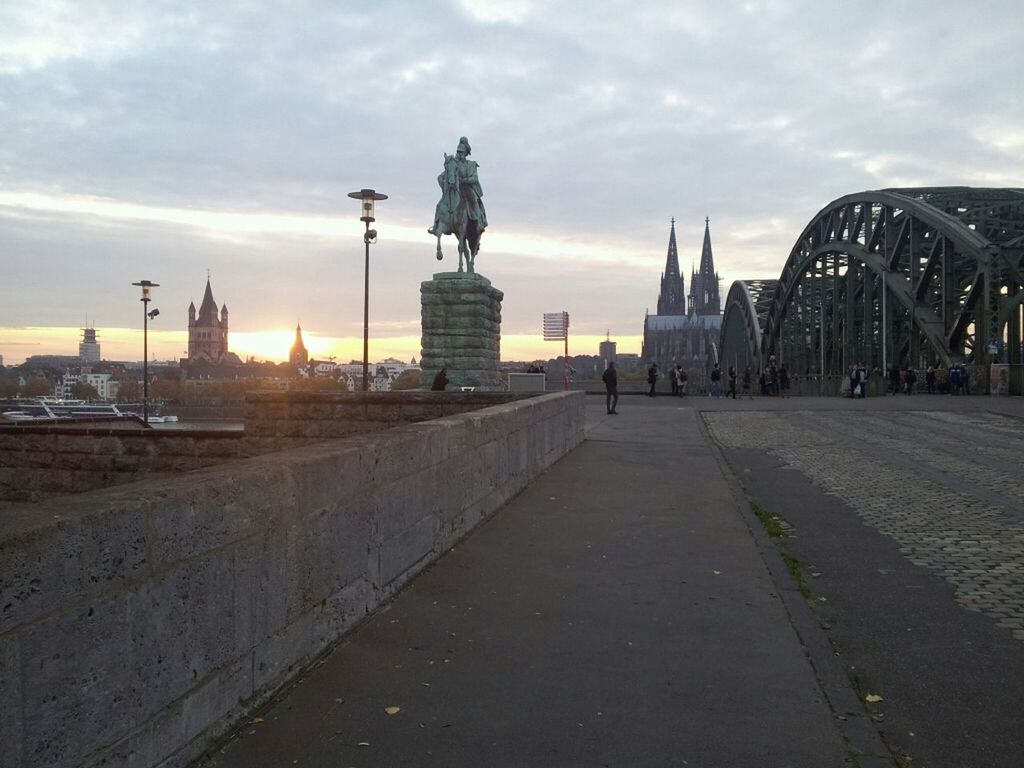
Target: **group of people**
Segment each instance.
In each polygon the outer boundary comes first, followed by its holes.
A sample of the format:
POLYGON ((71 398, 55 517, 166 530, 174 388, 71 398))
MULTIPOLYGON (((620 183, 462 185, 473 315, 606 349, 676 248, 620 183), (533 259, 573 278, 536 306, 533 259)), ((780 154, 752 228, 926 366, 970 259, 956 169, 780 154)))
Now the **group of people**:
MULTIPOLYGON (((970 378, 968 368, 962 363, 956 363, 949 366, 946 371, 946 380, 943 386, 939 381, 940 370, 935 366, 929 365, 925 373, 925 387, 928 394, 943 392, 953 395, 970 395, 970 378)), ((909 395, 914 393, 918 382, 918 371, 908 364, 901 368, 895 364, 888 367, 887 373, 889 394, 894 395, 901 393, 909 395)))
MULTIPOLYGON (((768 364, 759 376, 760 393, 765 396, 790 397, 790 375, 786 367, 777 365, 774 356, 770 356, 768 364)), ((727 385, 725 396, 737 399, 739 392, 738 385, 742 387, 742 395, 752 398, 753 372, 748 364, 740 377, 735 366, 730 366, 725 376, 727 385)), ((688 394, 688 373, 677 364, 668 372, 672 395, 681 397, 688 394)), ((709 375, 708 397, 723 397, 723 374, 720 365, 715 363, 709 375)), ((652 362, 647 371, 648 397, 656 397, 656 385, 661 374, 656 363, 652 362)))
MULTIPOLYGON (((668 373, 671 389, 672 396, 684 397, 687 393, 688 387, 688 373, 677 363, 668 373)), ((648 396, 652 397, 656 396, 656 386, 658 379, 661 375, 658 369, 657 364, 652 362, 647 371, 647 380, 649 387, 648 396)))

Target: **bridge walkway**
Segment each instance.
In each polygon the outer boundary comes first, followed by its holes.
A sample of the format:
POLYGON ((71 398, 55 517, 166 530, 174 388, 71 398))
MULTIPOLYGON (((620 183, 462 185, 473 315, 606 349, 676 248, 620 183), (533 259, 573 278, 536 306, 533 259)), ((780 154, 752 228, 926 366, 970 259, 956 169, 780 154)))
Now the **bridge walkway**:
MULTIPOLYGON (((790 616, 797 594, 778 591, 751 526, 704 435, 697 412, 672 398, 622 398, 619 416, 605 416, 603 398, 588 397, 588 439, 446 555, 200 764, 206 768, 389 766, 785 766, 814 768, 854 765, 849 752, 873 741, 849 733, 860 716, 853 695, 825 698, 812 658, 799 635, 821 631, 790 616), (833 713, 837 699, 854 708, 833 713)), ((892 765, 876 754, 859 758, 861 767, 892 765)))

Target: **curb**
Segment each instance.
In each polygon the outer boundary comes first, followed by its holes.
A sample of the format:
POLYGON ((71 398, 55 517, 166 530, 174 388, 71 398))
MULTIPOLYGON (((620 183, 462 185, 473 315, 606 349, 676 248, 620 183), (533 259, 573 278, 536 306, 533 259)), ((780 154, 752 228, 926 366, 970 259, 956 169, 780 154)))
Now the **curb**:
POLYGON ((830 641, 816 616, 803 597, 788 570, 777 545, 768 535, 750 507, 750 500, 743 485, 711 434, 702 414, 697 412, 700 428, 735 500, 741 516, 751 533, 794 629, 813 669, 820 689, 833 713, 836 726, 848 746, 851 756, 859 768, 896 768, 896 763, 862 702, 854 691, 830 641))

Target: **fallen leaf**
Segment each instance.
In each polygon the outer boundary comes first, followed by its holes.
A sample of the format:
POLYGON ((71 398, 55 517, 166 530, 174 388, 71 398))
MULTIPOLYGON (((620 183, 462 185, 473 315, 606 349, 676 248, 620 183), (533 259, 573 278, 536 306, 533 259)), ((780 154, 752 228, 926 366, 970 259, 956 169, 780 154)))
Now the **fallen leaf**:
POLYGON ((255 717, 254 719, 249 722, 252 724, 265 722, 264 718, 260 717, 255 717))
POLYGON ((865 701, 872 703, 883 701, 883 699, 881 696, 873 694, 869 694, 865 696, 865 701))
POLYGON ((384 711, 389 715, 394 715, 401 711, 401 708, 397 706, 387 706, 384 711))
POLYGON ((716 575, 721 575, 721 571, 717 570, 713 570, 713 574, 716 575))
POLYGON ((421 686, 426 687, 430 687, 431 685, 431 684, 427 682, 423 682, 422 681, 421 686))
POLYGON ((357 746, 364 747, 369 747, 371 743, 367 742, 359 742, 357 746))

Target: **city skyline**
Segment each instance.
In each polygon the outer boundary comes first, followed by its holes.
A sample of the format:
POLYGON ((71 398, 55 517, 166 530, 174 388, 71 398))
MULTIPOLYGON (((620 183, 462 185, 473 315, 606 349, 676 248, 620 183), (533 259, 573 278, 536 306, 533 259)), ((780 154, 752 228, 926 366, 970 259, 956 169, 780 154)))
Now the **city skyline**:
POLYGON ((484 236, 477 268, 504 292, 502 357, 546 360, 558 352, 539 337, 542 312, 568 310, 572 318, 571 354, 594 354, 608 328, 622 351, 639 351, 644 311, 654 312, 671 217, 675 217, 681 271, 699 261, 705 215, 709 216, 723 296, 734 278, 775 278, 806 222, 836 196, 867 189, 921 185, 1023 186, 1024 100, 1010 73, 1023 63, 1015 32, 1024 14, 1014 3, 983 3, 973 9, 977 24, 964 25, 960 5, 910 3, 887 9, 883 26, 869 3, 831 7, 805 3, 752 2, 726 8, 700 3, 596 4, 585 13, 576 6, 467 0, 438 6, 393 2, 374 7, 309 2, 298 15, 271 3, 253 4, 246 16, 227 8, 101 3, 87 10, 72 3, 18 4, 0 10, 0 117, 9 128, 0 151, 0 353, 9 365, 33 354, 74 354, 85 316, 98 329, 106 358, 141 359, 141 320, 134 280, 151 279, 161 316, 150 327, 151 353, 161 359, 181 357, 187 341, 185 308, 199 297, 208 268, 219 298, 231 307, 230 347, 242 357, 286 359, 296 321, 301 322, 313 357, 360 358, 362 311, 362 225, 347 192, 369 185, 391 196, 379 204, 370 279, 371 358, 419 356, 419 283, 455 265, 450 237, 445 263, 436 262, 429 234, 442 156, 468 135, 479 167, 490 224, 484 236))

